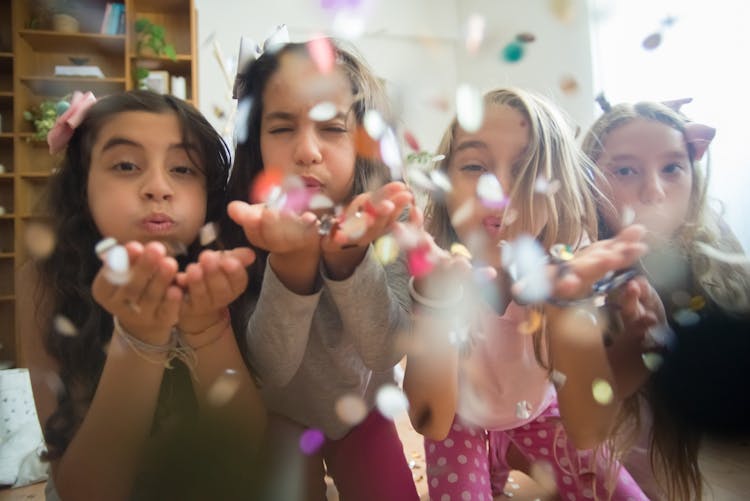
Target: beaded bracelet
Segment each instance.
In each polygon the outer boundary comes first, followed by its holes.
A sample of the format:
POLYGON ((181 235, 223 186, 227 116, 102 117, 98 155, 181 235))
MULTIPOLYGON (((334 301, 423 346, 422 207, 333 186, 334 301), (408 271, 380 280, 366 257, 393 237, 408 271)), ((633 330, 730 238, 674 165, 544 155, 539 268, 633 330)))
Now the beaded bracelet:
POLYGON ((463 297, 463 286, 459 285, 458 293, 452 298, 440 300, 428 298, 417 292, 414 286, 414 277, 412 276, 408 282, 408 288, 410 295, 415 302, 425 307, 433 309, 445 309, 453 307, 461 301, 463 297))
POLYGON ((163 364, 165 368, 172 369, 171 361, 176 358, 182 361, 193 374, 197 359, 192 347, 181 342, 178 330, 173 328, 171 332, 169 342, 163 345, 155 345, 142 341, 128 332, 124 329, 116 316, 113 317, 114 331, 123 342, 141 358, 151 363, 159 364, 163 364), (160 358, 155 358, 151 355, 162 356, 166 356, 163 360, 160 358))

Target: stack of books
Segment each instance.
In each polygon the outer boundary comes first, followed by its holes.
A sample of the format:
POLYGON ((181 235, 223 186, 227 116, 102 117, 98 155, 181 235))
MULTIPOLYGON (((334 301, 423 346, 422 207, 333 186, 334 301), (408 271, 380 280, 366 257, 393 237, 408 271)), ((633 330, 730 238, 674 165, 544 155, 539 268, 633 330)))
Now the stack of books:
POLYGON ((100 33, 102 34, 115 35, 125 33, 125 7, 123 3, 117 3, 109 2, 106 4, 105 13, 101 24, 100 33))

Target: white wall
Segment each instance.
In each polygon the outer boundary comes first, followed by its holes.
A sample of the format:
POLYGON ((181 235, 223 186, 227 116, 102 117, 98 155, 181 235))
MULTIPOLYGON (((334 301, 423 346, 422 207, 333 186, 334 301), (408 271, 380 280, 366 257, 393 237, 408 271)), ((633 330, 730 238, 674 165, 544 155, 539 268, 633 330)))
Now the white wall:
MULTIPOLYGON (((550 9, 548 0, 371 0, 364 36, 352 41, 378 75, 385 78, 397 104, 402 104, 402 119, 406 128, 413 132, 424 149, 434 150, 454 111, 455 89, 458 83, 468 82, 483 90, 504 85, 516 85, 536 90, 551 97, 583 128, 589 124, 593 116, 593 99, 587 0, 573 0, 573 19, 569 24, 558 20, 550 9), (477 55, 469 55, 464 47, 465 25, 472 12, 484 16, 486 39, 477 55), (519 63, 511 64, 502 61, 499 51, 520 32, 532 32, 538 39, 527 47, 526 55, 519 63), (579 91, 571 97, 560 92, 558 82, 564 74, 572 74, 579 83, 579 91), (442 99, 450 105, 449 109, 442 109, 433 103, 442 99)), ((226 85, 211 44, 203 44, 212 33, 226 59, 235 58, 241 34, 262 41, 275 24, 287 23, 292 41, 304 41, 317 32, 331 34, 331 18, 320 8, 321 0, 286 0, 260 3, 247 0, 195 0, 198 11, 199 69, 200 108, 218 129, 224 126, 212 112, 215 104, 227 110, 233 104, 227 97, 226 85)))

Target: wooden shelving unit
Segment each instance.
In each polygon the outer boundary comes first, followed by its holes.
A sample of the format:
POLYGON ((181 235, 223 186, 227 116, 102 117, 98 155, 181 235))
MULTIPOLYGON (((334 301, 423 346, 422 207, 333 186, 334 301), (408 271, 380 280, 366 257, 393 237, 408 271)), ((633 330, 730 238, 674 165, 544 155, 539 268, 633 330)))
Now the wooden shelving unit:
POLYGON ((99 33, 107 2, 103 0, 72 0, 74 13, 80 24, 79 33, 56 32, 46 25, 40 26, 31 22, 36 13, 35 0, 0 0, 0 166, 0 253, 0 367, 25 366, 18 338, 23 334, 15 331, 15 271, 28 257, 25 247, 24 236, 27 225, 39 219, 47 181, 58 160, 49 154, 46 144, 33 141, 33 125, 23 119, 23 113, 47 99, 60 99, 76 90, 93 92, 98 97, 134 88, 133 70, 142 65, 150 70, 160 70, 186 78, 187 88, 186 100, 197 106, 197 73, 196 14, 193 0, 121 0, 125 5, 125 34, 107 35, 99 33), (165 27, 167 41, 175 46, 178 55, 175 61, 168 58, 136 54, 135 20, 146 18, 165 27), (55 76, 55 65, 73 65, 71 58, 84 60, 86 65, 96 65, 103 71, 104 78, 55 76))

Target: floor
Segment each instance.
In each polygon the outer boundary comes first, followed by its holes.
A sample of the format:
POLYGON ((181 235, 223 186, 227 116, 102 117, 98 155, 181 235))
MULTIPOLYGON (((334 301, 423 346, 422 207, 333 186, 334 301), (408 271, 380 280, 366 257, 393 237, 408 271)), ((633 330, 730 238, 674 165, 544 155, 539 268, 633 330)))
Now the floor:
MULTIPOLYGON (((750 439, 728 442, 706 441, 701 451, 700 460, 703 473, 706 480, 706 490, 705 501, 745 501, 750 493, 750 439)), ((403 442, 406 456, 410 463, 417 488, 422 500, 428 500, 423 448, 421 437, 411 427, 407 416, 403 415, 396 423, 403 442)), ((515 501, 532 501, 543 498, 543 490, 531 479, 522 473, 512 472, 506 490, 511 496, 496 497, 495 501, 511 499, 515 501)), ((40 501, 44 499, 44 482, 15 489, 0 489, 0 501, 40 501)), ((329 501, 338 501, 338 496, 333 485, 329 484, 329 501)))

